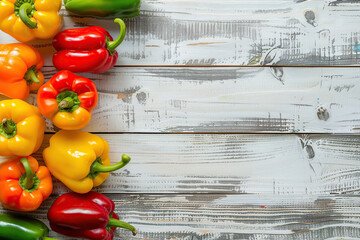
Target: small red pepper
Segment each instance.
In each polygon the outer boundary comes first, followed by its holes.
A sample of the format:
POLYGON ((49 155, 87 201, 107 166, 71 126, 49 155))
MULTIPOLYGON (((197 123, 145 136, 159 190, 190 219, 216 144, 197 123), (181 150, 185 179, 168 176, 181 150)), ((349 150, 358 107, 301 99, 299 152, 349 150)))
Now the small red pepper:
POLYGON ((112 200, 102 194, 95 192, 90 192, 86 194, 68 193, 60 196, 52 205, 48 212, 48 218, 52 229, 57 232, 64 235, 77 238, 83 238, 95 240, 112 240, 114 236, 114 232, 117 227, 127 229, 133 232, 133 235, 136 235, 136 228, 127 223, 120 221, 118 215, 114 212, 115 206, 112 200))
POLYGON ((125 36, 126 27, 124 22, 118 18, 113 21, 120 25, 120 36, 114 41, 110 34, 103 28, 97 26, 74 29, 68 29, 61 32, 56 35, 53 40, 53 46, 58 52, 53 55, 53 65, 59 70, 67 70, 78 73, 83 72, 104 73, 115 65, 119 55, 115 49, 121 44, 125 36))
POLYGON ((83 128, 89 123, 92 110, 96 107, 98 100, 98 95, 95 84, 89 79, 75 75, 69 71, 64 70, 57 73, 46 83, 38 90, 37 99, 38 108, 43 116, 51 120, 55 126, 62 129, 69 130, 74 130, 83 128))

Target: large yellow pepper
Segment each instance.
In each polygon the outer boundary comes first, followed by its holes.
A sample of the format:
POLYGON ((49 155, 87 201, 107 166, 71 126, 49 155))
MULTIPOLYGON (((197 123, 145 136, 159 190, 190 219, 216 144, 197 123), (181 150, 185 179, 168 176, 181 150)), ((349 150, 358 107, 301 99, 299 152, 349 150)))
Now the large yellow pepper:
POLYGON ((130 161, 130 157, 124 154, 121 161, 116 164, 110 166, 109 151, 109 145, 103 138, 89 133, 77 130, 68 131, 66 130, 61 130, 50 138, 50 146, 43 151, 43 156, 45 163, 52 174, 74 192, 81 193, 87 193, 94 187, 98 186, 104 182, 109 175, 109 172, 117 170, 125 166, 130 161))
POLYGON ((63 27, 63 17, 59 14, 62 4, 62 0, 0 0, 0 30, 12 36, 17 40, 21 42, 26 42, 36 39, 34 38, 47 39, 52 37, 63 27))
POLYGON ((0 156, 26 156, 30 155, 38 150, 42 144, 45 128, 45 121, 37 108, 21 100, 15 99, 10 100, 4 100, 0 102, 0 156))

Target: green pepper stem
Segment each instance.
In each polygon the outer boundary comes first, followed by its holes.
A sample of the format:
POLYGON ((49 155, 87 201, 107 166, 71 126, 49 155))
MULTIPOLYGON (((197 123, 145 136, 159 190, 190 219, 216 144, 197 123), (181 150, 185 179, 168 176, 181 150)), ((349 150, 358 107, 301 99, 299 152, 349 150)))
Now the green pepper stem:
POLYGON ((33 68, 29 68, 24 77, 24 78, 28 83, 28 85, 31 85, 33 83, 40 83, 40 81, 37 76, 37 73, 35 72, 33 68))
POLYGON ((20 161, 24 167, 26 174, 25 183, 24 187, 27 189, 31 189, 33 187, 34 183, 34 174, 31 168, 27 158, 22 158, 20 161))
POLYGON ((111 55, 113 55, 115 53, 115 49, 123 42, 125 36, 126 30, 126 26, 123 20, 119 18, 116 18, 114 21, 114 22, 119 24, 120 26, 120 33, 118 38, 114 41, 108 41, 107 44, 107 48, 111 55))
POLYGON ((2 120, 3 128, 4 132, 9 135, 12 135, 15 130, 16 132, 16 124, 14 124, 12 120, 9 120, 5 118, 2 120))
POLYGON ((26 26, 30 28, 30 29, 34 29, 37 28, 37 23, 31 21, 28 15, 32 10, 32 5, 29 3, 26 3, 22 4, 19 10, 19 14, 20 18, 26 26))
POLYGON ((58 239, 48 237, 44 237, 41 239, 46 240, 60 240, 58 239))
POLYGON ((116 164, 108 166, 102 165, 102 164, 98 162, 94 162, 91 167, 91 171, 92 173, 101 172, 110 172, 115 171, 125 166, 130 162, 131 158, 128 156, 124 154, 122 156, 122 160, 116 164))
POLYGON ((72 91, 67 90, 62 92, 57 95, 56 100, 58 104, 58 107, 59 111, 64 112, 70 112, 70 113, 74 111, 80 107, 81 103, 78 97, 78 95, 77 93, 72 91))
POLYGON ((59 109, 63 109, 70 108, 74 106, 74 102, 73 98, 69 97, 67 97, 61 101, 58 105, 59 109))
POLYGON ((107 226, 108 227, 118 227, 132 231, 133 235, 135 236, 137 233, 137 231, 135 227, 125 222, 123 222, 117 219, 111 218, 110 218, 108 223, 107 226))

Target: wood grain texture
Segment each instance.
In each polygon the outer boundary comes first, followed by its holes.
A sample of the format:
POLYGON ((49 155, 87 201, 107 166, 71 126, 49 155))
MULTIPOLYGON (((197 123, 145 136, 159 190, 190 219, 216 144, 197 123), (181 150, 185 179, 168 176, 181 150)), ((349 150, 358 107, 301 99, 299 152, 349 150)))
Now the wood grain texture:
MULTIPOLYGON (((275 240, 292 239, 321 240, 360 239, 360 134, 360 107, 360 71, 356 68, 291 68, 282 66, 297 65, 346 66, 359 65, 360 2, 351 0, 321 0, 317 1, 291 0, 223 0, 220 5, 218 0, 143 0, 141 16, 127 20, 127 36, 119 51, 117 66, 105 74, 82 74, 95 81, 99 91, 100 100, 90 123, 84 130, 98 133, 109 142, 111 150, 110 156, 114 164, 123 152, 132 156, 132 162, 123 169, 112 174, 104 184, 96 190, 106 194, 115 201, 117 211, 123 220, 135 225, 140 233, 135 237, 124 231, 119 231, 116 239, 171 240, 275 240), (296 133, 288 134, 129 134, 142 132, 153 133, 207 132, 228 133, 296 133), (241 65, 258 65, 254 68, 224 67, 241 65), (308 134, 304 133, 338 133, 351 135, 308 134), (201 65, 214 67, 179 67, 179 65, 194 66, 201 65)), ((109 20, 99 20, 73 16, 63 9, 65 29, 96 25, 104 27, 117 37, 118 27, 109 20)), ((51 56, 54 52, 49 39, 31 42, 46 57, 44 72, 47 80, 56 72, 52 66, 51 56)), ((69 191, 55 179, 54 194, 42 207, 31 215, 46 222, 46 213, 56 196, 69 191)), ((15 42, 10 36, 0 32, 0 44, 15 42)), ((51 134, 47 134, 42 149, 33 155, 42 162, 41 152, 47 145, 51 134)), ((36 105, 36 95, 32 94, 27 101, 36 105)), ((52 132, 56 130, 48 120, 47 131, 52 132)), ((51 233, 53 238, 70 239, 51 233)))
MULTIPOLYGON (((110 158, 112 163, 119 161, 119 157, 124 153, 132 157, 132 162, 122 170, 112 173, 106 182, 96 190, 106 193, 247 193, 282 195, 291 194, 332 194, 360 193, 360 181, 359 177, 360 161, 360 136, 310 135, 292 135, 230 134, 226 135, 216 134, 100 134, 110 145, 110 158)), ((56 182, 54 192, 59 193, 68 191, 62 184, 56 182)), ((47 146, 51 134, 47 134, 43 147, 47 146)), ((41 159, 42 147, 35 157, 41 159)))
MULTIPOLYGON (((127 35, 125 41, 119 49, 120 58, 116 64, 121 65, 247 65, 257 64, 266 65, 358 65, 360 61, 359 55, 360 5, 358 1, 347 0, 343 1, 337 0, 303 1, 287 0, 248 0, 244 1, 230 0, 222 0, 220 5, 218 0, 200 0, 196 1, 186 0, 143 0, 140 17, 125 21, 127 25, 127 35)), ((107 28, 113 36, 117 36, 119 31, 117 26, 110 20, 98 20, 73 16, 63 9, 61 13, 65 15, 65 29, 69 28, 99 25, 107 28)), ((46 65, 51 67, 51 56, 54 51, 49 40, 31 42, 46 55, 46 65)), ((0 33, 0 43, 6 43, 15 41, 4 33, 0 33)))
MULTIPOLYGON (((231 132, 314 133, 360 133, 360 70, 356 68, 271 68, 264 67, 248 68, 173 68, 169 67, 153 68, 136 68, 126 67, 113 69, 105 74, 82 74, 95 82, 99 92, 99 103, 88 126, 84 130, 94 132, 231 132)), ((46 80, 55 74, 54 68, 49 67, 44 69, 46 80)), ((36 96, 32 94, 27 101, 35 104, 36 96)), ((53 132, 54 128, 49 120, 48 125, 48 130, 53 132)))
MULTIPOLYGON (((138 235, 134 237, 124 230, 118 230, 116 240, 122 239, 163 240, 256 240, 268 239, 281 240, 287 239, 292 240, 314 239, 319 240, 327 239, 338 240, 354 240, 360 238, 360 198, 352 195, 324 196, 313 196, 295 195, 278 197, 263 195, 247 195, 205 194, 171 195, 167 194, 157 195, 131 195, 113 194, 108 196, 112 198, 116 205, 116 212, 121 216, 121 220, 131 223, 138 229, 138 235)), ((43 207, 31 215, 47 223, 46 215, 47 210, 54 198, 51 198, 44 203, 43 207)), ((52 232, 51 236, 66 240, 76 240, 71 238, 67 238, 52 232)))

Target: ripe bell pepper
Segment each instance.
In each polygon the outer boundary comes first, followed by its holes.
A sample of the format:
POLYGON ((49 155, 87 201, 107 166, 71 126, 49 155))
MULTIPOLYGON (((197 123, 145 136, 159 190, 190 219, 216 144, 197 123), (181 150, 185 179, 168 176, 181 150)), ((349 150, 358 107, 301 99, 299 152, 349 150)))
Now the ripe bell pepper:
POLYGON ((36 219, 28 218, 17 216, 6 214, 0 214, 0 239, 5 240, 56 240, 56 239, 48 237, 49 230, 47 226, 42 222, 36 219))
POLYGON ((38 106, 41 113, 44 117, 52 120, 53 124, 59 128, 69 130, 79 129, 85 127, 89 122, 91 118, 91 112, 96 107, 98 100, 98 94, 94 83, 90 80, 86 78, 78 76, 68 71, 61 71, 53 76, 51 79, 38 90, 37 101, 38 106))
POLYGON ((140 0, 64 0, 64 3, 67 10, 76 14, 84 16, 96 17, 105 18, 113 18, 117 17, 122 18, 130 18, 139 15, 140 9, 140 0))
POLYGON ((114 41, 110 34, 103 28, 97 26, 82 28, 65 30, 56 35, 53 40, 53 46, 58 52, 53 55, 53 65, 59 70, 67 70, 78 73, 81 72, 104 73, 115 65, 119 55, 115 49, 121 44, 125 36, 126 27, 124 22, 120 19, 115 19, 115 22, 119 24, 121 28, 119 37, 114 41))
POLYGON ((0 165, 0 201, 4 208, 20 211, 33 211, 39 208, 42 202, 49 197, 53 189, 52 179, 48 168, 44 166, 40 166, 35 158, 30 156, 26 157, 18 157, 12 160, 6 162, 0 165))
POLYGON ((114 232, 117 226, 132 231, 133 235, 136 235, 136 228, 127 223, 120 221, 118 215, 114 213, 115 205, 113 201, 107 197, 97 192, 90 192, 86 194, 67 193, 61 196, 54 202, 48 212, 48 220, 49 218, 51 228, 58 233, 72 237, 99 240, 112 240, 114 236, 114 232))
POLYGON ((33 47, 29 45, 21 43, 15 43, 13 44, 0 44, 0 93, 11 98, 24 99, 28 96, 30 91, 37 90, 44 82, 44 76, 39 70, 44 64, 44 60, 40 53, 33 47))
POLYGON ((121 161, 116 164, 110 166, 109 154, 109 145, 103 138, 83 131, 69 131, 61 130, 50 138, 50 146, 43 151, 43 157, 46 164, 52 174, 74 192, 81 193, 87 193, 94 187, 101 185, 109 175, 109 172, 117 170, 125 166, 130 161, 130 157, 124 154, 121 161))
POLYGON ((0 156, 27 156, 37 151, 40 147, 43 140, 45 128, 45 121, 37 108, 21 100, 15 99, 11 100, 4 100, 0 102, 0 156))
POLYGON ((1 30, 10 35, 20 42, 26 42, 36 39, 34 38, 47 39, 52 37, 63 27, 63 17, 59 14, 62 4, 62 0, 0 0, 0 30, 1 30))

